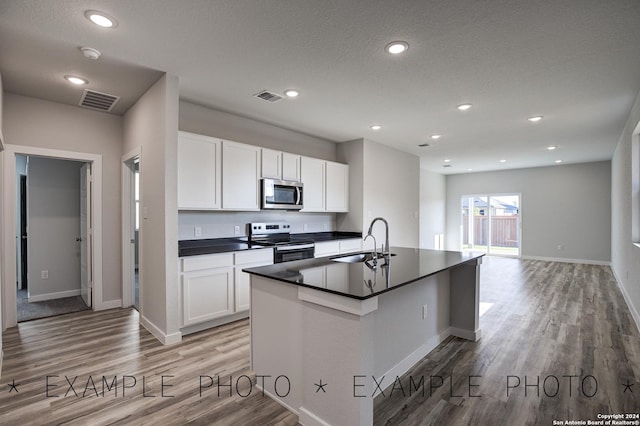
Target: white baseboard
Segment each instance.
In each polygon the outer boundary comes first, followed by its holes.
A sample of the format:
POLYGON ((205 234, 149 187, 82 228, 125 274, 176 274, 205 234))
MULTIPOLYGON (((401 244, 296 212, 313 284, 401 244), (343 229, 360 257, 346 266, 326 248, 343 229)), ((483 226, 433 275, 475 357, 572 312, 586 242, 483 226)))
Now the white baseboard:
POLYGON ((521 256, 521 259, 530 260, 537 260, 546 261, 567 263, 586 264, 596 265, 611 266, 611 261, 600 261, 581 259, 558 258, 552 257, 530 256, 521 256))
POLYGON ((303 407, 301 407, 298 414, 299 419, 299 423, 304 426, 332 426, 323 420, 319 417, 313 413, 307 410, 303 407))
POLYGON ((181 342, 182 338, 182 333, 178 332, 169 334, 166 334, 159 328, 145 317, 142 315, 140 315, 140 324, 146 329, 164 345, 170 345, 175 344, 181 342))
POLYGON ((64 298, 78 296, 82 293, 80 289, 75 290, 69 290, 60 292, 50 293, 38 295, 33 295, 35 296, 28 295, 28 301, 29 303, 64 298))
MULTIPOLYGON (((297 409, 295 409, 281 400, 281 398, 274 395, 256 383, 255 386, 260 392, 279 404, 289 411, 297 415, 299 415, 299 413, 297 409)), ((305 425, 304 423, 300 422, 301 424, 305 425)))
POLYGON ((476 341, 480 339, 481 335, 481 330, 479 329, 472 331, 467 330, 454 327, 450 327, 449 330, 450 335, 472 341, 476 341))
POLYGON ((640 315, 635 307, 632 302, 623 284, 623 282, 617 274, 614 268, 611 268, 612 271, 617 284, 621 292, 634 321, 638 330, 640 330, 640 315))
POLYGON ((122 307, 122 303, 121 299, 117 299, 119 300, 105 301, 99 304, 97 302, 96 305, 95 310, 97 311, 111 309, 120 308, 122 307))
POLYGON ((182 336, 184 336, 205 330, 211 328, 216 327, 236 321, 244 319, 249 318, 249 310, 240 312, 221 318, 190 326, 184 327, 180 329, 182 336))
MULTIPOLYGON (((438 334, 430 338, 426 342, 380 377, 383 377, 378 389, 384 389, 393 384, 397 377, 400 377, 404 374, 448 337, 452 335, 451 326, 438 334)), ((374 397, 378 395, 380 392, 377 388, 374 397)))

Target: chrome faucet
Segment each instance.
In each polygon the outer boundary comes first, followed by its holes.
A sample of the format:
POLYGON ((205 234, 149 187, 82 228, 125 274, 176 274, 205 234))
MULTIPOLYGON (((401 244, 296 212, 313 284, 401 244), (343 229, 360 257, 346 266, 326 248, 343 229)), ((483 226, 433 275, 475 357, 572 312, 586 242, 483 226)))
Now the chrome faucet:
MULTIPOLYGON (((368 230, 367 237, 370 235, 372 236, 372 229, 374 224, 378 221, 382 221, 385 225, 386 236, 385 237, 385 245, 383 245, 382 250, 383 256, 385 256, 388 263, 390 258, 389 235, 389 227, 388 223, 384 218, 380 217, 375 217, 372 221, 368 230), (384 253, 386 249, 386 254, 384 253)), ((375 243, 375 237, 374 240, 375 243)), ((366 241, 366 236, 365 239, 366 241)))
MULTIPOLYGON (((369 237, 372 237, 374 241, 373 249, 371 253, 372 263, 371 269, 376 269, 377 265, 377 252, 376 254, 377 247, 377 243, 375 237, 370 233, 364 237, 363 242, 369 237)), ((366 266, 369 266, 367 262, 364 263, 368 265, 366 266)))

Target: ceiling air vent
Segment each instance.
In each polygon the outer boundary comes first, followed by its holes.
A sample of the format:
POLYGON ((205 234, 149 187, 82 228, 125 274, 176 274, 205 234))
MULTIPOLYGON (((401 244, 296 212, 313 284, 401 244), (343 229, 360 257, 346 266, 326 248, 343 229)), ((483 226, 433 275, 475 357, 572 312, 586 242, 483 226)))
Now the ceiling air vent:
POLYGON ((253 96, 269 102, 276 102, 283 99, 283 96, 277 94, 266 90, 262 91, 257 93, 253 96))
POLYGON ((120 98, 116 96, 91 90, 85 89, 79 104, 80 106, 96 110, 104 111, 109 112, 114 106, 120 98))

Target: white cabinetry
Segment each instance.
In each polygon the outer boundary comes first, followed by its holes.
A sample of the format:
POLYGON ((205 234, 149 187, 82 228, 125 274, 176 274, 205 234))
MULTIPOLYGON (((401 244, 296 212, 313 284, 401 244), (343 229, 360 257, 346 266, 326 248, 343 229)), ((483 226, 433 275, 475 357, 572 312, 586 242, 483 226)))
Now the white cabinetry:
POLYGON ((250 275, 242 271, 243 268, 255 267, 273 264, 273 248, 254 250, 235 252, 235 311, 238 312, 248 310, 250 306, 250 275))
POLYGON ((362 251, 362 240, 356 238, 352 239, 335 240, 318 242, 315 245, 315 252, 314 257, 323 257, 354 252, 362 251))
POLYGON ((198 210, 219 209, 221 205, 221 141, 215 138, 184 132, 179 132, 177 154, 177 184, 178 208, 185 210, 198 210))
POLYGON ((348 204, 349 170, 348 165, 307 157, 302 157, 301 166, 301 176, 304 187, 304 208, 301 212, 348 212, 348 204))
POLYGON ((302 157, 301 162, 301 180, 303 184, 303 202, 304 208, 300 211, 305 212, 322 212, 326 211, 325 206, 325 171, 326 161, 308 157, 302 157))
POLYGON ((233 291, 234 281, 231 252, 218 255, 196 256, 183 259, 182 264, 183 274, 182 278, 183 318, 183 325, 188 326, 222 317, 233 313, 234 309, 233 302, 233 291))
POLYGON ((228 210, 259 210, 258 185, 260 165, 260 148, 255 146, 228 141, 224 140, 222 144, 222 208, 228 210))
POLYGON ((282 154, 282 179, 285 180, 300 182, 301 180, 301 156, 284 152, 282 154))
POLYGON ((335 212, 348 212, 349 180, 349 166, 344 164, 327 161, 325 173, 326 173, 326 211, 335 212))

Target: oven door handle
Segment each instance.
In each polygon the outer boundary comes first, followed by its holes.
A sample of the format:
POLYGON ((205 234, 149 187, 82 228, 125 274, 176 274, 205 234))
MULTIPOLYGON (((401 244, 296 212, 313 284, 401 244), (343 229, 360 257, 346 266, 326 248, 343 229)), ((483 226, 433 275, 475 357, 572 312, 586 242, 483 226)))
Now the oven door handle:
POLYGON ((315 246, 314 242, 309 244, 304 244, 292 246, 279 246, 275 247, 276 252, 277 251, 290 251, 303 250, 316 247, 315 246))

